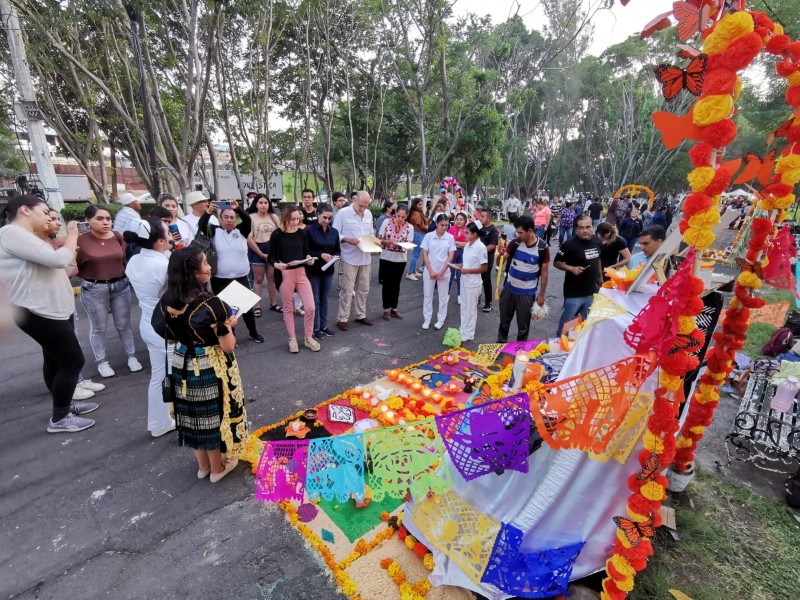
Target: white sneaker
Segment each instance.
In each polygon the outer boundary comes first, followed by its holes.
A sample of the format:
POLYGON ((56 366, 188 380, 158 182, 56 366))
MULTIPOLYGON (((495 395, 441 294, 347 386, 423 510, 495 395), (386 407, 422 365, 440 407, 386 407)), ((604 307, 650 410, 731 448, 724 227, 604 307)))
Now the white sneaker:
POLYGON ((113 377, 115 374, 114 370, 110 366, 108 362, 103 362, 98 365, 98 372, 103 378, 113 377))
POLYGON ((407 274, 405 277, 406 279, 414 281, 418 281, 419 278, 418 278, 416 274, 407 274))
POLYGON ((156 438, 175 430, 176 426, 174 419, 170 425, 150 431, 152 437, 156 438))
POLYGON ((425 321, 422 325, 422 329, 427 330, 428 330, 430 326, 430 322, 429 321, 425 321))
POLYGON ((127 363, 129 368, 131 372, 136 372, 140 371, 144 368, 135 357, 129 357, 127 363))
POLYGON ((86 388, 80 386, 76 386, 75 390, 71 399, 77 401, 85 400, 91 398, 95 396, 94 392, 86 388))
POLYGON ((437 322, 434 326, 436 330, 440 330, 443 327, 444 323, 443 321, 439 321, 441 322, 437 322))
POLYGON ((96 393, 102 391, 107 387, 103 384, 94 382, 90 379, 85 379, 77 383, 79 387, 89 390, 96 393))

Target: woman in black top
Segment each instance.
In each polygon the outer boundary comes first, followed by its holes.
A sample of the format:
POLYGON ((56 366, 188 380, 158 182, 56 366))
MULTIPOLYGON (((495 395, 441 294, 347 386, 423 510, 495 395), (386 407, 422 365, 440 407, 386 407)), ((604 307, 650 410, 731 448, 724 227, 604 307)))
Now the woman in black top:
POLYGON ((274 231, 270 239, 270 253, 267 259, 281 275, 281 282, 279 288, 283 304, 283 317, 289 340, 289 352, 294 353, 299 352, 295 331, 293 307, 293 296, 296 291, 301 299, 305 309, 304 320, 304 345, 313 351, 320 351, 320 346, 313 336, 314 330, 315 306, 312 288, 306 273, 306 267, 313 264, 314 260, 310 255, 307 237, 300 227, 303 221, 302 211, 295 205, 290 205, 283 208, 280 219, 280 229, 274 231))
POLYGON ((624 218, 619 228, 619 234, 626 242, 627 248, 629 252, 632 252, 634 247, 638 241, 641 232, 644 228, 643 222, 639 216, 639 212, 638 209, 633 209, 630 214, 624 218))
POLYGON ((605 274, 605 268, 611 268, 618 269, 628 264, 631 254, 627 247, 626 242, 619 236, 615 226, 607 222, 603 222, 598 225, 597 230, 597 234, 601 242, 601 249, 600 256, 603 273, 604 281, 609 279, 605 274))
POLYGON ((174 389, 174 412, 179 445, 192 447, 198 466, 197 478, 210 477, 212 483, 218 482, 235 468, 248 438, 247 423, 244 406, 244 398, 238 366, 233 351, 237 342, 233 333, 236 322, 229 305, 205 290, 212 271, 203 253, 192 247, 172 252, 168 265, 167 289, 153 313, 151 323, 155 331, 166 340, 175 341, 171 376, 174 389), (223 460, 222 453, 227 453, 228 458, 223 460))
POLYGON ((332 265, 323 272, 322 267, 335 256, 340 256, 340 243, 338 231, 331 226, 333 218, 332 206, 323 203, 318 209, 318 221, 306 227, 304 231, 308 242, 309 254, 317 260, 305 270, 312 286, 315 307, 314 326, 314 338, 320 340, 327 336, 334 336, 334 332, 328 326, 328 320, 329 298, 336 266, 332 265))

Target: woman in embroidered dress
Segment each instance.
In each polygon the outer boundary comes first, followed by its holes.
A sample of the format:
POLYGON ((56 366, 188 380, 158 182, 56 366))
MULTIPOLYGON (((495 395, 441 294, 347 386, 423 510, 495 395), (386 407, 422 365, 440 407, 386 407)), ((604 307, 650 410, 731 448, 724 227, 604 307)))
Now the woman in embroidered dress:
MULTIPOLYGON (((275 269, 267 260, 269 253, 269 242, 272 232, 279 228, 279 219, 272 206, 270 199, 263 194, 258 194, 247 211, 251 219, 251 233, 247 238, 248 256, 253 273, 253 291, 261 298, 264 280, 266 274, 270 306, 270 310, 277 312, 282 312, 277 302, 278 294, 275 279, 275 269)), ((255 317, 262 317, 261 304, 259 301, 254 310, 255 317)))
POLYGON ((209 475, 212 483, 218 482, 235 468, 248 437, 243 393, 238 365, 233 352, 236 342, 233 330, 237 321, 229 305, 207 291, 206 285, 211 277, 211 269, 203 252, 188 248, 174 252, 169 259, 166 290, 153 313, 152 324, 156 332, 164 338, 175 343, 172 366, 172 381, 174 388, 174 412, 179 445, 192 447, 198 466, 197 477, 201 479, 209 475))
POLYGON ((398 304, 400 287, 407 259, 407 251, 397 244, 401 242, 413 242, 415 236, 413 227, 407 222, 408 208, 404 203, 396 208, 394 217, 385 219, 378 234, 381 244, 380 266, 383 277, 382 297, 384 312, 383 317, 386 321, 392 317, 403 319, 397 308, 398 304))

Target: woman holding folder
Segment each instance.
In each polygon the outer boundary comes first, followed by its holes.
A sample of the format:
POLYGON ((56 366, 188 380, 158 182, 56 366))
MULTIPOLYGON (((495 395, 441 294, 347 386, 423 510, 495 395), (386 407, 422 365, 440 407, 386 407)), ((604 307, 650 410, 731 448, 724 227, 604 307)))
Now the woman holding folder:
POLYGON ((407 260, 407 253, 405 249, 397 244, 413 242, 414 238, 414 229, 407 221, 408 209, 407 205, 401 203, 397 208, 393 217, 384 220, 378 233, 381 245, 380 264, 383 277, 382 297, 383 303, 383 319, 390 320, 391 316, 402 320, 402 316, 398 310, 398 304, 400 287, 407 260))
POLYGON ((304 231, 300 227, 303 221, 303 214, 296 205, 290 205, 283 208, 280 219, 280 228, 272 233, 270 240, 270 252, 267 259, 281 274, 280 293, 283 305, 284 322, 289 340, 289 351, 294 354, 299 352, 295 329, 293 306, 293 296, 296 291, 299 295, 305 308, 304 321, 304 346, 315 352, 320 350, 320 344, 314 339, 315 305, 313 291, 306 272, 306 267, 314 264, 314 259, 310 254, 308 239, 304 231))
POLYGON ((309 248, 309 254, 317 260, 306 269, 308 278, 312 286, 315 309, 314 322, 314 338, 321 341, 326 335, 331 337, 335 335, 328 325, 329 299, 335 268, 333 264, 323 271, 323 266, 335 258, 339 258, 341 250, 338 231, 331 226, 333 218, 333 208, 327 204, 322 204, 317 210, 318 220, 304 229, 309 248))

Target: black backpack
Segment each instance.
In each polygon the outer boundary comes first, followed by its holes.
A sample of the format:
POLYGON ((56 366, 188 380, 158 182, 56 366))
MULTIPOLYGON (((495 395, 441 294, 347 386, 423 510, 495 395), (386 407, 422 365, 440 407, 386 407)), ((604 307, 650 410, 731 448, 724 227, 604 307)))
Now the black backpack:
POLYGON ((792 310, 788 315, 784 324, 784 327, 792 331, 794 336, 800 336, 800 311, 792 310))
POLYGON ((792 332, 789 328, 783 327, 775 331, 762 348, 762 354, 771 357, 776 357, 782 354, 790 351, 794 344, 794 336, 792 332))

